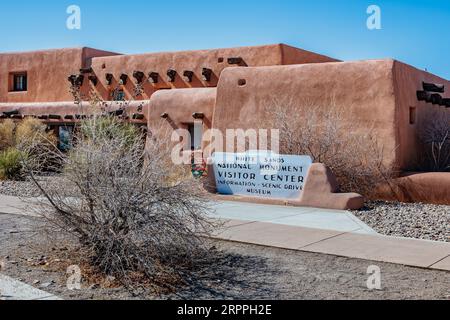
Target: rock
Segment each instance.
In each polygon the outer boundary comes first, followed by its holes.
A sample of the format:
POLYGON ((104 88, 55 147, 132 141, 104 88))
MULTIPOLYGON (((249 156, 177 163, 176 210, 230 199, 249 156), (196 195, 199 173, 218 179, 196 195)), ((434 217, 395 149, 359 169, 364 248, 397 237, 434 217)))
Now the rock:
POLYGON ((39 286, 42 288, 47 288, 54 284, 55 283, 52 279, 52 281, 43 283, 39 286))
POLYGON ((113 276, 107 276, 106 280, 110 282, 112 282, 116 280, 117 279, 113 276))
POLYGON ((40 283, 40 280, 34 280, 33 283, 33 285, 36 285, 40 283))
POLYGON ((93 284, 89 286, 88 290, 95 290, 99 288, 100 286, 97 284, 93 284))

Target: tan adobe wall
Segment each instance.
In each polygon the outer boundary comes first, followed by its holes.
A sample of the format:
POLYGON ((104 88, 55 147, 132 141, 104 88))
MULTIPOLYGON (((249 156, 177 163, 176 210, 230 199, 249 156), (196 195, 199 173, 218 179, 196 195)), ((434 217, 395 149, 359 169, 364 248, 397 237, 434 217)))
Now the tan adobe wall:
POLYGON ((217 88, 197 88, 193 89, 185 89, 163 90, 156 92, 151 98, 148 112, 149 128, 158 127, 162 122, 167 124, 172 123, 175 128, 181 128, 186 123, 192 123, 194 120, 193 113, 204 113, 204 118, 205 128, 210 129, 211 127, 215 103, 217 88), (170 121, 162 120, 161 115, 166 112, 170 121))
POLYGON ((348 121, 352 123, 358 123, 361 132, 375 126, 379 138, 384 144, 385 149, 391 151, 386 153, 386 162, 392 164, 396 162, 397 130, 395 121, 396 109, 393 79, 394 60, 374 60, 369 61, 311 64, 273 67, 249 68, 229 68, 223 72, 218 87, 218 93, 213 123, 213 127, 221 130, 232 129, 259 129, 267 119, 266 110, 274 100, 283 101, 288 101, 292 99, 298 108, 305 108, 311 105, 327 106, 334 105, 348 110, 348 121), (239 80, 246 80, 246 85, 239 86, 239 80))
MULTIPOLYGON (((203 134, 209 129, 211 129, 217 91, 216 88, 196 88, 192 89, 185 89, 163 90, 157 91, 151 98, 148 111, 148 129, 155 134, 161 139, 170 139, 171 130, 188 129, 188 125, 198 122, 202 127, 203 134), (203 115, 203 119, 194 119, 193 114, 195 113, 203 115), (162 117, 163 113, 167 116, 162 117)), ((202 147, 206 148, 206 142, 202 142, 202 147)))
POLYGON ((450 98, 450 82, 431 74, 400 62, 396 61, 394 66, 395 92, 397 108, 396 122, 399 148, 397 150, 397 156, 400 162, 400 166, 406 171, 412 171, 417 170, 418 158, 422 152, 419 141, 419 137, 421 129, 421 124, 428 121, 433 121, 433 118, 429 118, 427 114, 439 111, 450 113, 450 109, 443 106, 435 105, 418 100, 416 93, 419 90, 423 90, 422 86, 422 82, 440 84, 444 84, 446 92, 440 95, 445 98, 450 98), (415 123, 410 123, 410 112, 415 112, 415 123), (412 107, 416 111, 410 111, 412 107))
POLYGON ((70 74, 79 73, 79 69, 86 66, 85 60, 88 61, 95 55, 110 55, 114 53, 111 53, 88 48, 75 48, 71 49, 63 49, 16 53, 6 53, 0 54, 0 102, 50 102, 69 101, 74 99, 69 91, 69 83, 67 79, 70 74), (16 72, 27 72, 27 83, 28 87, 26 92, 9 92, 11 88, 10 84, 11 73, 16 72))
POLYGON ((340 60, 330 58, 330 57, 318 54, 283 44, 280 46, 281 50, 282 58, 282 65, 302 64, 313 63, 335 62, 339 62, 340 60))
POLYGON ((221 73, 223 69, 232 66, 264 66, 297 63, 307 63, 331 61, 337 61, 332 58, 280 44, 263 46, 222 49, 125 55, 89 48, 77 48, 0 54, 0 102, 52 102, 69 101, 73 99, 69 91, 69 83, 67 79, 70 75, 79 74, 81 68, 93 67, 95 75, 98 79, 98 85, 94 86, 85 76, 82 92, 86 95, 91 90, 95 91, 105 100, 112 100, 111 91, 117 87, 121 74, 128 74, 128 83, 123 87, 127 100, 134 96, 135 86, 134 71, 141 71, 145 73, 147 81, 149 72, 156 72, 160 74, 159 83, 154 85, 144 80, 144 93, 135 99, 140 100, 148 100, 157 89, 180 88, 216 87, 221 73), (27 72, 28 88, 27 92, 10 92, 10 80, 12 72, 27 72), (167 81, 167 71, 170 69, 176 70, 178 74, 173 83, 167 81), (211 69, 212 73, 209 81, 204 80, 202 73, 203 68, 211 69), (190 83, 183 75, 184 71, 192 71, 194 74, 190 83), (114 75, 111 85, 107 85, 105 76, 108 72, 114 75), (243 58, 239 64, 229 64, 228 58, 243 58))
POLYGON ((128 98, 132 96, 135 86, 134 71, 140 71, 145 73, 144 88, 144 94, 137 99, 148 100, 156 90, 174 88, 189 88, 216 87, 222 72, 225 68, 238 65, 228 64, 228 58, 242 58, 241 66, 266 66, 296 63, 306 63, 336 61, 334 59, 303 50, 290 47, 281 44, 264 46, 191 51, 155 53, 94 58, 92 60, 92 66, 100 82, 97 88, 98 93, 106 100, 110 99, 110 91, 117 86, 121 74, 127 74, 129 79, 124 89, 128 98), (155 72, 159 74, 159 82, 154 84, 147 82, 149 72, 155 72), (203 67, 213 70, 210 81, 204 81, 202 74, 203 67), (174 69, 177 74, 174 82, 168 82, 167 70, 174 69), (190 83, 183 75, 184 71, 192 71, 194 74, 190 83), (112 74, 114 78, 110 86, 106 84, 106 73, 112 74))

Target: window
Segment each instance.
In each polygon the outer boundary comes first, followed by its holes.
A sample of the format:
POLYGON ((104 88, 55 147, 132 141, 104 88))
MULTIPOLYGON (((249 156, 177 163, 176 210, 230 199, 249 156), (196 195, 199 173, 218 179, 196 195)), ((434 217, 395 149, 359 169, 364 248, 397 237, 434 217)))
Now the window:
POLYGON ((59 127, 58 136, 58 146, 59 150, 63 151, 67 151, 71 149, 72 147, 72 143, 74 135, 74 126, 61 126, 59 127))
POLYGON ((27 73, 23 72, 19 73, 15 73, 11 74, 11 86, 10 91, 15 92, 22 92, 27 91, 27 73))

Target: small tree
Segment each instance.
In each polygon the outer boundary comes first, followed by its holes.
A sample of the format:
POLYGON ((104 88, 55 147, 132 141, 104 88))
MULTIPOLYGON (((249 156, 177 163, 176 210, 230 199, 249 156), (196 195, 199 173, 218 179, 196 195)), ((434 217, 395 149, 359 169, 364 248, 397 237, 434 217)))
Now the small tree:
POLYGON ((208 208, 208 198, 198 182, 190 176, 189 168, 175 167, 166 160, 170 158, 170 146, 163 141, 148 139, 145 151, 143 138, 137 129, 132 133, 130 127, 113 118, 95 117, 82 123, 72 150, 67 154, 60 153, 55 148, 53 158, 58 157, 63 168, 61 178, 46 184, 33 179, 47 200, 42 202, 39 211, 52 226, 75 236, 86 253, 89 263, 101 273, 114 276, 128 286, 132 285, 131 277, 138 275, 158 285, 166 287, 184 279, 184 275, 195 262, 206 253, 203 236, 208 234, 211 225, 206 215, 208 208))

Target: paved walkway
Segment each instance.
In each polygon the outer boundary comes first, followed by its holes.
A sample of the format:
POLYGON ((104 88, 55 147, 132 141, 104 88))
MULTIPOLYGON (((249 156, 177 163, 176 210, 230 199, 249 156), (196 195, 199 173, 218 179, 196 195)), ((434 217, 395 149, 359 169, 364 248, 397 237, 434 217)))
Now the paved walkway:
MULTIPOLYGON (((335 230, 345 232, 352 232, 364 234, 376 234, 376 232, 348 211, 320 209, 257 204, 231 201, 216 201, 212 208, 216 211, 210 215, 214 218, 227 219, 236 219, 248 221, 255 221, 296 226, 329 230, 335 230)), ((33 215, 30 205, 16 197, 0 195, 0 213, 15 214, 22 214, 33 215)))
POLYGON ((56 296, 41 290, 35 288, 22 282, 16 280, 7 276, 0 274, 0 300, 62 300, 56 296))
POLYGON ((241 202, 225 201, 218 201, 214 206, 215 213, 211 214, 212 217, 223 219, 264 222, 310 228, 315 228, 327 230, 332 230, 344 232, 351 232, 363 234, 378 234, 375 231, 355 216, 350 211, 320 209, 316 208, 296 207, 257 204, 241 202))
POLYGON ((237 220, 224 220, 224 227, 213 235, 213 238, 230 241, 287 249, 318 253, 398 264, 417 267, 450 271, 450 243, 374 235, 299 227, 299 226, 277 224, 264 222, 237 220))
POLYGON ((0 195, 0 213, 7 214, 25 214, 29 215, 31 214, 29 206, 20 199, 21 198, 16 197, 0 195))
POLYGON ((214 207, 216 211, 212 216, 225 221, 224 229, 215 233, 214 238, 226 240, 287 249, 319 253, 391 263, 450 271, 450 243, 394 237, 389 237, 378 234, 350 212, 346 211, 266 205, 228 201, 219 201, 214 207))

